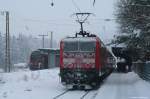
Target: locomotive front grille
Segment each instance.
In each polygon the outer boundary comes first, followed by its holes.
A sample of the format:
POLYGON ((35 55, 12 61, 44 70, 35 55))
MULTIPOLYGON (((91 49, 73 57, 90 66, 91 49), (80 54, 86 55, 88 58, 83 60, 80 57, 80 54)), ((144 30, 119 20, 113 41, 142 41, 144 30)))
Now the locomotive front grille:
POLYGON ((95 69, 86 70, 82 69, 73 69, 75 70, 69 69, 65 69, 61 70, 60 74, 61 78, 61 82, 65 84, 83 84, 87 83, 88 84, 92 82, 97 77, 98 73, 95 69))

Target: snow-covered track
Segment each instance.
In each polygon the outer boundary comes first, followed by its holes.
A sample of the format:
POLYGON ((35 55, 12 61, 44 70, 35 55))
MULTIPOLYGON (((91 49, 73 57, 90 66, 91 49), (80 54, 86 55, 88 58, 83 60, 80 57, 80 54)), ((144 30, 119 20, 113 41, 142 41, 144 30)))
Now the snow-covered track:
MULTIPOLYGON (((87 97, 90 97, 90 99, 95 99, 96 96, 98 92, 98 90, 87 90, 85 91, 84 92, 84 93, 79 94, 77 99, 87 99, 87 97)), ((67 94, 69 94, 73 92, 74 93, 76 93, 76 91, 71 90, 67 90, 63 92, 54 97, 53 99, 65 99, 66 96, 67 98, 67 94)), ((84 91, 79 91, 82 92, 84 91)))
POLYGON ((85 97, 90 91, 86 91, 85 94, 82 95, 80 99, 84 99, 85 97))
POLYGON ((95 99, 99 91, 99 89, 95 90, 93 90, 87 91, 84 95, 79 98, 81 99, 95 99), (89 97, 91 98, 88 98, 89 97))
POLYGON ((54 97, 53 99, 57 99, 68 92, 70 90, 67 90, 62 93, 54 97))

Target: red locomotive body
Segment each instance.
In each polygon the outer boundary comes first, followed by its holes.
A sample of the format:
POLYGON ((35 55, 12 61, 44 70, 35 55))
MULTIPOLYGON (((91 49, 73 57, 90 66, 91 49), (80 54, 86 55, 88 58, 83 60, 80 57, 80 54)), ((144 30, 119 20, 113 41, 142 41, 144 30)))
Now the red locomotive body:
POLYGON ((60 75, 62 84, 65 85, 70 88, 79 88, 77 87, 88 89, 94 87, 96 87, 98 84, 100 79, 101 79, 105 76, 103 75, 108 75, 112 70, 115 64, 115 60, 112 54, 107 50, 105 46, 102 42, 98 37, 72 37, 70 38, 66 38, 61 41, 60 46, 60 75))

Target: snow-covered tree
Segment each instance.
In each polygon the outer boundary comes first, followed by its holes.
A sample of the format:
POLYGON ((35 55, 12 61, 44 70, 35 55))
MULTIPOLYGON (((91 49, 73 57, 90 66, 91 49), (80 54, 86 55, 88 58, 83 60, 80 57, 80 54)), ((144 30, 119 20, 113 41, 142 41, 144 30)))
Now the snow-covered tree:
POLYGON ((4 49, 4 37, 3 39, 1 32, 0 34, 0 68, 4 68, 5 61, 4 54, 5 56, 4 52, 5 54, 4 49))
POLYGON ((144 52, 146 53, 150 51, 150 17, 150 0, 119 0, 117 4, 117 8, 116 13, 117 21, 119 24, 119 32, 120 34, 116 36, 116 41, 115 39, 114 43, 124 43, 129 48, 139 48, 144 52))
POLYGON ((26 36, 21 34, 20 33, 18 37, 15 36, 11 37, 11 58, 12 64, 18 63, 21 62, 27 62, 29 61, 29 57, 32 51, 41 47, 39 45, 40 41, 38 38, 35 42, 35 39, 31 36, 26 36))

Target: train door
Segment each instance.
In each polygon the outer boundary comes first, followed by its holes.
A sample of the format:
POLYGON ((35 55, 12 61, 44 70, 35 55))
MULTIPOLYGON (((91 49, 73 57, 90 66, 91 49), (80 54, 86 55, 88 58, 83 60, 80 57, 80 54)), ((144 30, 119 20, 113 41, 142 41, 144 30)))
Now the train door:
POLYGON ((44 66, 44 69, 48 69, 48 55, 46 55, 48 54, 44 55, 44 64, 43 62, 44 66))

